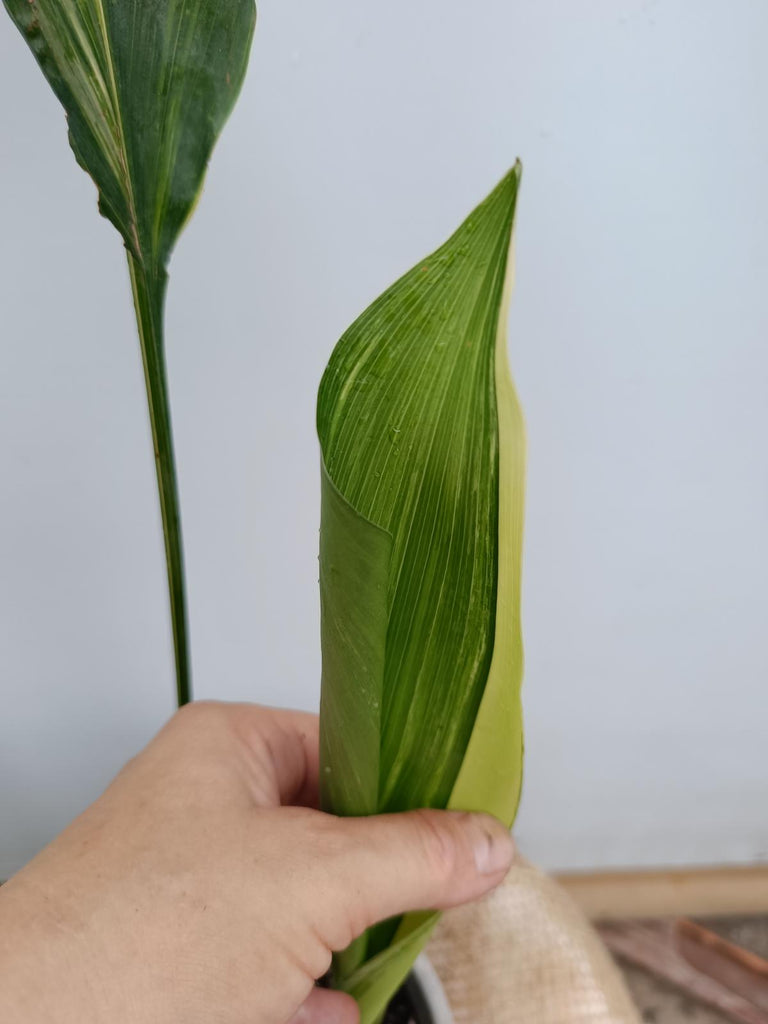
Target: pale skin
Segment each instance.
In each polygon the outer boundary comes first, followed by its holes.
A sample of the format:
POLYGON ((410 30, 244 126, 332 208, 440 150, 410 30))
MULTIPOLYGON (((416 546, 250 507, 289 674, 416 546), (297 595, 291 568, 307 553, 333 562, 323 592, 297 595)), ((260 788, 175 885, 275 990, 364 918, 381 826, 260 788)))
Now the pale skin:
POLYGON ((147 748, 125 767, 102 796, 0 890, 0 1020, 32 1024, 357 1024, 357 1006, 347 995, 313 987, 330 965, 332 955, 373 923, 411 909, 446 908, 481 897, 503 880, 515 852, 507 830, 492 817, 439 810, 343 820, 318 811, 318 728, 315 716, 254 706, 200 702, 178 712, 147 748))

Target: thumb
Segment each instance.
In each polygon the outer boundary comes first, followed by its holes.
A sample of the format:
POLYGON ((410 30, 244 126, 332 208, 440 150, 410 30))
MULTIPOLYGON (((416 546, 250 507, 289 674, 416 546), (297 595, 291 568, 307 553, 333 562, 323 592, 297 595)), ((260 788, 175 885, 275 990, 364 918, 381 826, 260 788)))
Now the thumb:
POLYGON ((380 920, 412 910, 443 909, 479 898, 503 880, 514 858, 515 847, 508 830, 494 817, 484 814, 429 810, 421 810, 362 818, 337 819, 344 863, 336 896, 346 911, 353 930, 357 935, 380 920))

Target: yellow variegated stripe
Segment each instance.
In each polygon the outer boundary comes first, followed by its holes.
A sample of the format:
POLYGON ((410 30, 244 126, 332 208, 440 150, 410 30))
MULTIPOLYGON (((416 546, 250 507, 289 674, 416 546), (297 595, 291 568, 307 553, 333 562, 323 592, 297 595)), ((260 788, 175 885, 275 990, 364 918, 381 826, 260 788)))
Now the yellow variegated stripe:
POLYGON ((510 255, 496 342, 495 380, 496 386, 499 447, 499 536, 494 649, 483 697, 462 764, 448 803, 450 809, 489 812, 511 827, 517 811, 522 786, 523 736, 521 689, 523 673, 523 651, 520 608, 526 451, 525 427, 522 411, 509 368, 507 338, 507 325, 514 280, 514 252, 510 238, 510 255))

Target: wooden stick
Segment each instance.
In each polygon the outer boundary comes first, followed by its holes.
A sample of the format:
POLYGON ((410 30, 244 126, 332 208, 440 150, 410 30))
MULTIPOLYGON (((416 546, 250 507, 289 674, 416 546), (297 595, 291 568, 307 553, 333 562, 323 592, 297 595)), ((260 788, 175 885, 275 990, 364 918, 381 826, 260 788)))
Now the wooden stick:
POLYGON ((692 966, 745 998, 768 1014, 768 960, 725 939, 709 929, 695 922, 683 919, 676 922, 674 928, 677 947, 681 955, 692 966))
POLYGON ((740 1024, 768 1024, 768 1013, 740 994, 731 990, 716 979, 696 969, 682 956, 678 946, 675 922, 657 922, 617 921, 599 925, 599 931, 608 948, 616 955, 661 977, 701 1002, 714 1008, 740 1024))

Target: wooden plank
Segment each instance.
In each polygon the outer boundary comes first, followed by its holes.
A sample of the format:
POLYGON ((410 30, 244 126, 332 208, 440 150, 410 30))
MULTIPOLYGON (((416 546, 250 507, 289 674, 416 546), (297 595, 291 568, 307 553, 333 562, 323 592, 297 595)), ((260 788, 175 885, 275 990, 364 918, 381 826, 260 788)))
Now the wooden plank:
POLYGON ((576 873, 561 874, 556 877, 590 918, 596 920, 665 917, 718 916, 768 913, 768 864, 741 867, 576 873))

